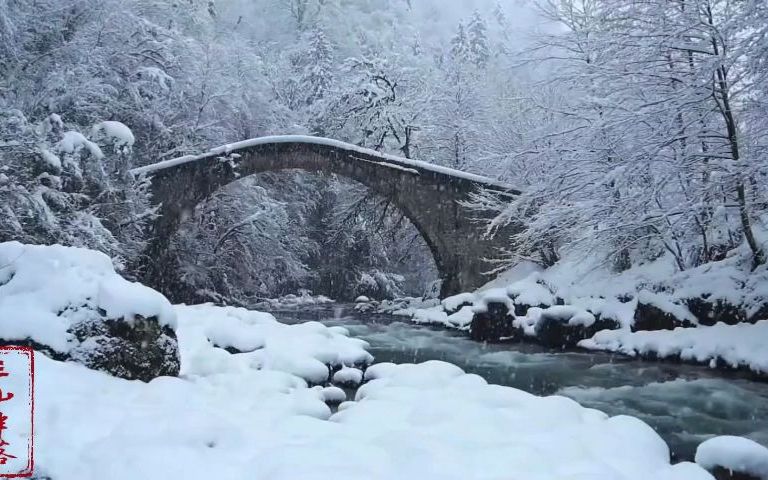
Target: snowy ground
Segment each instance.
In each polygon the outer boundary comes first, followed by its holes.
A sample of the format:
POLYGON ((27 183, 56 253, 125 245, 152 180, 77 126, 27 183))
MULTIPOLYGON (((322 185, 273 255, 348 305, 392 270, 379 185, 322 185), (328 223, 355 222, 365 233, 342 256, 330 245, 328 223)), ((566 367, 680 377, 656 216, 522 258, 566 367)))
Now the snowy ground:
POLYGON ((61 480, 84 480, 153 478, 284 479, 476 479, 513 478, 710 479, 709 475, 691 463, 670 466, 668 447, 649 426, 631 417, 612 417, 582 407, 565 397, 537 397, 511 388, 489 385, 479 376, 464 374, 458 367, 440 362, 411 365, 380 364, 369 369, 368 376, 376 377, 359 390, 354 402, 343 403, 336 415, 325 405, 322 387, 308 388, 301 378, 280 370, 231 369, 183 378, 159 378, 147 384, 116 379, 74 364, 55 362, 38 354, 36 421, 37 474, 61 480))

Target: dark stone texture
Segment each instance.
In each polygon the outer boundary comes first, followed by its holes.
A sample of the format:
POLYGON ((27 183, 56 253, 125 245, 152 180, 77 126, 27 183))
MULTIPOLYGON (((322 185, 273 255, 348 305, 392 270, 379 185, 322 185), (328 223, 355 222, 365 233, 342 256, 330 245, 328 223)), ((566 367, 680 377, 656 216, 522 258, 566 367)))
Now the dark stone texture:
POLYGON ((713 301, 702 297, 688 298, 684 302, 693 315, 696 317, 701 325, 710 326, 720 322, 732 325, 747 321, 747 316, 746 311, 739 307, 719 299, 713 301))
POLYGON ((762 306, 752 315, 748 319, 749 323, 754 323, 758 321, 768 319, 768 302, 762 304, 762 306))
POLYGON ((609 329, 617 329, 621 326, 615 321, 596 318, 595 322, 590 326, 568 324, 569 319, 549 315, 544 311, 541 317, 535 327, 535 332, 538 342, 548 347, 564 349, 576 347, 579 341, 590 338, 596 333, 602 330, 609 329))
POLYGON ((755 476, 745 473, 731 470, 718 466, 709 472, 714 476, 716 480, 768 480, 768 479, 755 476))
POLYGON ((547 308, 551 305, 538 304, 540 305, 529 305, 524 303, 520 303, 513 299, 514 305, 514 312, 516 316, 526 316, 529 309, 533 307, 537 307, 543 309, 547 308))
POLYGON ((651 304, 638 302, 634 316, 634 323, 632 327, 632 331, 652 330, 672 330, 678 327, 694 327, 688 320, 681 320, 651 304))
POLYGON ((72 325, 71 331, 80 343, 69 352, 70 359, 95 370, 99 370, 123 379, 148 381, 160 376, 177 376, 180 368, 180 362, 175 332, 169 327, 160 325, 155 317, 145 318, 138 316, 131 321, 97 318, 91 318, 72 325))
POLYGON ((498 302, 489 302, 487 305, 487 311, 475 313, 469 329, 470 338, 477 341, 498 341, 503 337, 516 337, 522 334, 513 325, 514 316, 510 314, 508 307, 504 303, 498 302))
POLYGON ((153 201, 161 204, 160 215, 153 225, 152 235, 155 240, 148 246, 145 265, 139 266, 145 273, 144 282, 163 293, 174 302, 184 301, 184 296, 191 293, 175 275, 176 267, 168 251, 169 242, 182 220, 193 213, 196 205, 227 184, 252 174, 287 169, 329 172, 354 180, 368 187, 372 192, 388 199, 412 222, 429 246, 442 280, 441 297, 475 289, 487 282, 488 260, 498 255, 498 247, 506 246, 510 235, 519 229, 519 224, 502 228, 490 239, 485 234, 486 228, 480 213, 462 205, 479 189, 495 190, 500 195, 519 195, 518 191, 503 189, 497 185, 420 167, 349 149, 296 141, 258 145, 231 150, 240 157, 221 162, 221 154, 210 153, 195 160, 151 172, 153 201))
POLYGON ((454 309, 445 309, 446 314, 449 315, 449 316, 459 312, 462 308, 469 306, 471 306, 474 304, 471 302, 462 302, 454 309))

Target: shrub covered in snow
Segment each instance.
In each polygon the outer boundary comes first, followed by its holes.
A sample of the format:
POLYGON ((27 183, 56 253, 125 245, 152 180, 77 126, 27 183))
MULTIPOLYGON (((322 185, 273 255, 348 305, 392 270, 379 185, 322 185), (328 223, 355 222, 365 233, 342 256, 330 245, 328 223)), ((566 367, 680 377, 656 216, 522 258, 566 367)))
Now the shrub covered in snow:
MULTIPOLYGON (((134 260, 144 248, 146 239, 144 228, 153 215, 149 202, 148 187, 145 182, 133 179, 128 173, 132 159, 129 151, 103 151, 95 141, 81 133, 76 125, 68 124, 58 114, 51 114, 38 123, 32 123, 18 110, 5 108, 0 100, 0 241, 17 240, 27 243, 57 243, 96 249, 127 262, 134 260)), ((127 141, 131 138, 130 130, 118 122, 101 122, 96 130, 119 134, 127 141)))

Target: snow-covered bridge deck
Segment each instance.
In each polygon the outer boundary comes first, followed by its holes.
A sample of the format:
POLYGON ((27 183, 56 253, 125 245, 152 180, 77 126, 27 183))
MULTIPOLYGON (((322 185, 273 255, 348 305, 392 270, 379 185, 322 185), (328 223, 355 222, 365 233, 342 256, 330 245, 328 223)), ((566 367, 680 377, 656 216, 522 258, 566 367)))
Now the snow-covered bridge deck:
POLYGON ((259 146, 278 144, 298 144, 319 145, 332 148, 352 156, 356 154, 366 156, 366 158, 356 158, 360 161, 374 161, 383 167, 402 169, 415 173, 426 171, 449 177, 459 178, 494 190, 508 192, 514 194, 519 194, 519 190, 513 186, 488 177, 467 172, 423 161, 410 159, 388 154, 329 138, 299 135, 279 135, 254 138, 213 148, 207 152, 199 155, 189 155, 171 159, 136 168, 131 171, 134 175, 149 174, 191 162, 204 161, 235 153, 248 148, 259 146))
POLYGON ((154 201, 161 203, 160 216, 154 226, 154 242, 150 245, 147 257, 150 261, 148 282, 171 297, 181 286, 165 274, 173 267, 167 264, 167 246, 180 222, 192 213, 195 206, 221 187, 246 176, 263 172, 294 169, 332 173, 358 181, 375 193, 392 201, 417 228, 430 248, 443 281, 442 293, 446 295, 479 287, 486 281, 487 259, 496 257, 499 248, 507 246, 509 235, 516 226, 499 232, 492 238, 486 237, 486 225, 480 213, 465 206, 473 193, 482 190, 491 190, 502 195, 518 195, 520 191, 509 185, 486 177, 415 160, 390 155, 327 138, 303 136, 271 136, 220 146, 200 155, 181 157, 134 169, 133 174, 151 176, 154 201))

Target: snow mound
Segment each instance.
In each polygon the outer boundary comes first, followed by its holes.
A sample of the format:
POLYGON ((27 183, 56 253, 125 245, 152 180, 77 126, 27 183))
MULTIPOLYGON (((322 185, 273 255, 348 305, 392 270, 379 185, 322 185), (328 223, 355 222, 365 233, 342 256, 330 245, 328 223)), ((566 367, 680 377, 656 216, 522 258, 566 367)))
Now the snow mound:
POLYGON ((329 403, 340 404, 347 400, 346 393, 341 388, 333 386, 327 387, 318 387, 314 387, 319 389, 324 402, 329 403))
POLYGON ((559 305, 549 307, 540 312, 539 317, 546 317, 546 318, 568 323, 568 325, 574 326, 578 325, 587 327, 593 325, 596 319, 591 313, 581 308, 570 305, 559 305))
POLYGON ((64 153, 73 154, 79 152, 85 147, 93 157, 100 160, 105 157, 100 148, 94 143, 86 139, 81 133, 74 131, 68 131, 63 134, 62 138, 57 145, 58 150, 64 153))
POLYGON ((117 121, 103 121, 93 125, 91 136, 99 138, 99 137, 111 140, 115 148, 132 147, 135 142, 135 138, 129 127, 122 123, 117 121))
POLYGON ((538 273, 534 273, 522 280, 512 283, 507 287, 506 291, 509 296, 514 298, 514 302, 518 304, 532 306, 550 306, 555 304, 555 298, 548 288, 538 282, 540 276, 538 273))
POLYGON ((514 309, 514 305, 513 301, 509 296, 506 288, 493 288, 481 292, 478 299, 477 298, 473 305, 473 313, 486 313, 488 310, 488 305, 492 303, 500 303, 505 305, 510 313, 510 315, 513 315, 514 309))
POLYGON ((460 307, 467 305, 472 305, 475 299, 475 294, 471 293, 462 293, 448 297, 441 301, 441 304, 444 310, 451 312, 457 311, 460 307))
POLYGON ((464 306, 458 311, 450 315, 446 318, 447 326, 458 329, 463 330, 468 329, 474 317, 474 314, 472 306, 464 306))
POLYGON ((359 369, 347 367, 343 367, 342 369, 337 372, 333 374, 333 383, 344 385, 349 385, 356 386, 362 383, 363 377, 363 372, 359 369))
POLYGON ((412 322, 421 324, 436 325, 448 325, 448 316, 441 306, 422 309, 417 309, 412 312, 412 322))
POLYGON ((718 436, 705 441, 698 446, 695 458, 696 463, 710 471, 717 467, 721 467, 731 471, 743 473, 763 479, 768 478, 768 448, 744 437, 728 436, 718 436))
POLYGON ((141 284, 127 281, 116 273, 109 257, 99 252, 75 247, 26 245, 16 242, 0 243, 0 330, 0 338, 9 341, 21 341, 29 339, 63 353, 68 352, 72 345, 73 335, 68 331, 74 323, 83 319, 87 313, 103 309, 107 318, 124 320, 130 323, 137 314, 145 318, 156 317, 161 325, 176 328, 176 316, 172 306, 163 295, 141 284))
POLYGON ((720 323, 710 327, 702 326, 695 328, 687 328, 679 327, 673 330, 642 331, 632 332, 625 330, 605 330, 597 333, 592 338, 580 342, 579 346, 590 349, 614 351, 634 356, 639 355, 654 355, 660 358, 678 357, 682 360, 715 365, 719 360, 734 368, 745 367, 759 373, 768 373, 768 352, 765 347, 768 336, 768 319, 752 324, 727 325, 720 323))
POLYGON ((182 376, 207 375, 219 372, 233 372, 244 371, 252 368, 288 372, 313 383, 322 383, 328 380, 330 367, 341 367, 345 365, 366 365, 372 363, 373 358, 365 349, 369 346, 365 341, 349 337, 344 329, 330 328, 316 322, 288 325, 277 322, 270 314, 232 307, 217 307, 209 304, 195 306, 177 305, 178 323, 177 333, 180 347, 182 376))

